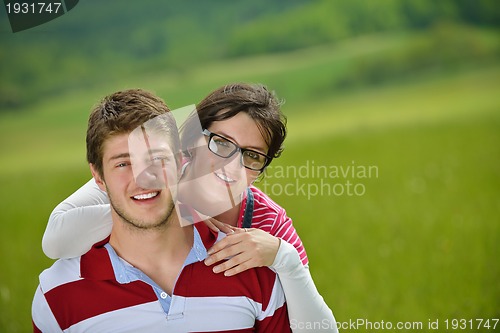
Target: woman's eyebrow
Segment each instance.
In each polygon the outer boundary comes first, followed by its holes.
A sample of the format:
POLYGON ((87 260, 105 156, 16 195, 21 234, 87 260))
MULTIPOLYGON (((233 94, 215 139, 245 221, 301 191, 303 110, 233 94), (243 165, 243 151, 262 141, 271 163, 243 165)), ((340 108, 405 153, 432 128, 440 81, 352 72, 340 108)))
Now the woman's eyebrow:
MULTIPOLYGON (((255 150, 261 153, 265 154, 266 149, 265 149, 262 147, 250 146, 246 146, 248 147, 242 147, 240 148, 255 150)), ((232 136, 228 135, 224 132, 220 132, 218 133, 214 133, 220 135, 228 139, 229 139, 235 143, 239 146, 241 146, 237 142, 232 136)))

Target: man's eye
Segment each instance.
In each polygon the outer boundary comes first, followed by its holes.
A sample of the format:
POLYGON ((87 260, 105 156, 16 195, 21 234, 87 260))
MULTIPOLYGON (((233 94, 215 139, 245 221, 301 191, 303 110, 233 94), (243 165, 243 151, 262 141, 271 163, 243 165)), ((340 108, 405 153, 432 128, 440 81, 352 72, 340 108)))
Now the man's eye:
POLYGON ((128 162, 121 162, 117 164, 116 167, 121 168, 129 166, 131 164, 128 162))

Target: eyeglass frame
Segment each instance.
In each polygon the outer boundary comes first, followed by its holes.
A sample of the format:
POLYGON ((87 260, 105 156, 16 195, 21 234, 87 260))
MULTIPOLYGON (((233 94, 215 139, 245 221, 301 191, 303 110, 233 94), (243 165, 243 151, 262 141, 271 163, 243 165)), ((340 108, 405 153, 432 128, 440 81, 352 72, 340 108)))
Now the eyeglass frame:
POLYGON ((229 158, 233 156, 237 152, 241 152, 240 162, 242 166, 250 170, 262 172, 270 163, 272 159, 270 156, 254 150, 240 147, 240 146, 229 139, 219 134, 214 133, 209 131, 208 129, 204 129, 201 133, 209 138, 207 144, 209 151, 218 156, 222 158, 229 158), (236 148, 232 153, 227 156, 222 156, 213 151, 210 147, 210 142, 214 136, 216 136, 229 142, 235 146, 236 148), (254 169, 243 164, 243 154, 247 151, 266 157, 266 161, 262 167, 258 169, 254 169))

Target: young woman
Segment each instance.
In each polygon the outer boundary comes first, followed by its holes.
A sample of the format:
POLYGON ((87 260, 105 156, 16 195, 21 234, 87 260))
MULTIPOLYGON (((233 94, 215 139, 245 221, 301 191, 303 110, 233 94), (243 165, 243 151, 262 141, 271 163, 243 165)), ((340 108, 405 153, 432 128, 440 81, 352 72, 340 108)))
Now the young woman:
MULTIPOLYGON (((309 273, 307 256, 301 241, 284 209, 278 205, 252 184, 274 158, 280 155, 286 134, 286 123, 276 96, 262 85, 232 84, 220 88, 211 93, 198 104, 194 116, 188 118, 181 131, 181 143, 185 159, 182 175, 176 187, 179 202, 198 212, 212 229, 220 229, 227 233, 226 237, 215 244, 209 251, 209 257, 204 261, 208 265, 213 265, 214 272, 230 276, 253 267, 268 266, 278 274, 286 295, 291 326, 294 332, 300 332, 299 328, 326 322, 325 331, 336 331, 334 316, 317 290, 309 273)), ((72 257, 85 253, 92 245, 108 236, 112 226, 108 199, 91 180, 55 208, 50 217, 42 242, 44 253, 51 258, 72 257)))

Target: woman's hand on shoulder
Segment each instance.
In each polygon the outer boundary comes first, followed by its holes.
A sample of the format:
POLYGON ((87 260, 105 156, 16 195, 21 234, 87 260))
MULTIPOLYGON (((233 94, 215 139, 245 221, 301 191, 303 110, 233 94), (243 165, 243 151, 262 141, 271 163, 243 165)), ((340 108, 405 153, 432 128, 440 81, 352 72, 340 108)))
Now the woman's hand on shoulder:
POLYGON ((216 263, 220 263, 212 268, 215 273, 224 273, 225 276, 232 276, 254 267, 271 266, 274 261, 280 245, 280 239, 262 230, 253 228, 239 228, 228 226, 232 232, 228 233, 226 237, 212 246, 208 252, 209 256, 205 260, 205 264, 209 266, 216 263))
POLYGON ((235 232, 231 229, 235 227, 233 227, 225 223, 221 222, 214 218, 207 218, 202 221, 206 224, 208 228, 217 233, 218 232, 220 231, 227 234, 235 232))

